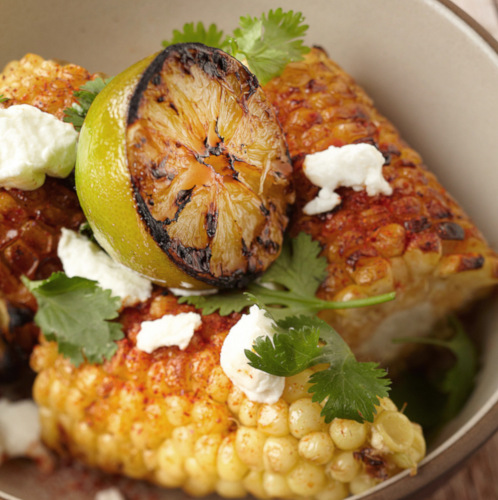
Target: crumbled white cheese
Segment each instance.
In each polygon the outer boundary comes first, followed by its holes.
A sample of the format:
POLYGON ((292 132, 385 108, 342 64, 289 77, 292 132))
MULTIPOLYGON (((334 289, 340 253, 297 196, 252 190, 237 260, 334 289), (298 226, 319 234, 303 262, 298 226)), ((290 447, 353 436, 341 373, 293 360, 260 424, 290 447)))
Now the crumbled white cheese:
POLYGON ((167 315, 155 320, 142 322, 140 330, 137 336, 136 343, 137 348, 148 353, 152 353, 155 349, 165 346, 178 346, 182 351, 186 348, 194 334, 195 330, 202 325, 201 317, 198 313, 189 312, 175 315, 167 315))
POLYGON ((116 262, 96 245, 87 238, 73 231, 63 228, 58 247, 58 255, 62 263, 64 271, 69 277, 77 276, 96 281, 102 289, 111 290, 113 296, 121 297, 124 306, 131 306, 150 297, 152 290, 152 283, 132 270, 116 262))
POLYGON ((272 375, 251 367, 245 354, 245 349, 251 350, 256 337, 267 336, 273 337, 273 321, 265 315, 265 311, 255 305, 250 308, 249 313, 245 315, 232 327, 223 344, 220 355, 220 364, 222 369, 235 386, 242 390, 249 400, 256 402, 272 404, 278 401, 283 392, 286 378, 272 375))
POLYGON ((11 402, 6 400, 0 400, 0 457, 5 454, 8 458, 31 456, 31 452, 39 446, 40 438, 40 426, 38 409, 34 402, 30 400, 24 400, 15 402, 11 402))
POLYGON ((218 293, 218 289, 208 289, 198 290, 178 288, 169 288, 169 290, 173 295, 181 297, 186 296, 196 296, 213 295, 217 293, 218 293))
POLYGON ((125 500, 124 496, 121 493, 117 488, 112 487, 100 491, 96 493, 95 498, 95 500, 125 500))
POLYGON ((365 188, 368 196, 374 196, 379 194, 392 195, 392 189, 388 182, 383 178, 382 169, 385 160, 382 154, 374 146, 364 143, 359 143, 337 147, 331 146, 327 150, 306 156, 303 165, 303 170, 305 174, 312 183, 322 188, 319 192, 317 197, 306 204, 303 210, 306 215, 313 215, 331 210, 341 203, 341 197, 334 191, 340 187, 350 187, 357 192, 365 188))
POLYGON ((71 124, 62 122, 52 115, 42 111, 33 106, 22 104, 12 106, 6 109, 0 109, 0 186, 7 188, 16 188, 26 190, 32 190, 38 188, 44 183, 46 175, 64 178, 70 174, 74 166, 76 158, 77 133, 71 124))

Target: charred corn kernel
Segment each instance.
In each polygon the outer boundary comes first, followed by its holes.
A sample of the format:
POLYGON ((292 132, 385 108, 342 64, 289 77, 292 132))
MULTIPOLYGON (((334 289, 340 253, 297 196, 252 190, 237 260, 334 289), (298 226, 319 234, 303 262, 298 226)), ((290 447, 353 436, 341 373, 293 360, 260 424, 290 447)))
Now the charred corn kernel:
POLYGON ((237 455, 235 447, 235 435, 231 435, 226 437, 222 442, 219 448, 217 458, 217 467, 219 478, 229 481, 239 481, 246 475, 248 468, 237 455))
POLYGON ((258 498, 266 499, 271 497, 266 491, 264 487, 263 480, 263 472, 259 471, 252 470, 245 476, 242 482, 247 491, 258 498))
POLYGON ((295 401, 289 406, 289 427, 291 434, 297 438, 301 438, 310 432, 321 431, 325 425, 321 413, 322 408, 318 403, 314 403, 308 398, 295 401))
POLYGON ((350 492, 354 495, 359 495, 376 486, 379 481, 373 477, 365 473, 356 475, 356 477, 352 479, 349 485, 350 492))
POLYGON ((240 459, 249 467, 253 469, 263 469, 263 450, 267 436, 263 433, 254 428, 245 427, 241 427, 236 431, 235 449, 240 459))
POLYGON ((414 437, 414 432, 412 424, 408 418, 403 414, 399 412, 389 411, 383 411, 375 420, 373 426, 373 439, 374 447, 378 448, 387 447, 390 451, 397 452, 402 452, 408 449, 412 444, 414 437))
POLYGON ((335 455, 332 460, 327 466, 327 473, 334 479, 346 483, 350 483, 360 470, 360 465, 351 451, 343 451, 336 454, 335 455))
POLYGON ((273 436, 284 436, 289 434, 288 413, 288 405, 283 400, 279 400, 277 403, 269 405, 270 404, 261 405, 258 411, 257 426, 259 430, 273 436))
POLYGON ((263 473, 263 486, 265 491, 269 496, 273 497, 282 498, 286 498, 291 497, 294 493, 289 486, 286 476, 276 473, 267 471, 263 473))
POLYGON ((412 424, 414 431, 414 438, 412 443, 408 449, 404 452, 396 453, 393 456, 393 462, 399 467, 403 469, 412 469, 416 468, 418 462, 425 456, 426 450, 426 443, 420 426, 416 424, 412 424))
POLYGON ((336 418, 332 422, 329 429, 330 436, 337 447, 343 450, 353 450, 361 447, 365 441, 367 436, 368 428, 366 424, 362 424, 355 421, 336 418))
POLYGON ((215 488, 217 493, 221 496, 227 498, 243 498, 247 496, 247 492, 245 488, 240 481, 227 481, 221 479, 217 481, 215 488))
POLYGON ((257 425, 258 417, 258 411, 261 404, 251 401, 246 398, 241 404, 239 410, 239 419, 242 424, 246 426, 251 426, 253 427, 257 425))
POLYGON ((282 397, 287 403, 292 403, 297 400, 303 398, 311 398, 311 394, 308 392, 309 386, 310 388, 309 377, 313 374, 313 370, 307 369, 296 375, 286 378, 284 390, 282 397))
POLYGON ((267 470, 279 473, 286 473, 292 469, 297 462, 299 457, 298 450, 298 440, 291 436, 287 436, 285 437, 269 437, 266 441, 263 450, 263 459, 266 471, 267 470))
POLYGON ((305 461, 300 461, 290 472, 287 477, 289 487, 296 495, 307 496, 314 495, 323 489, 326 482, 324 468, 305 461))
POLYGON ((316 500, 342 500, 349 495, 349 491, 347 486, 343 483, 339 481, 333 480, 329 480, 323 490, 315 495, 316 500))
POLYGON ((334 451, 334 444, 328 434, 324 432, 313 432, 303 437, 299 442, 298 450, 301 457, 314 463, 319 465, 323 465, 329 462, 332 458, 334 451))

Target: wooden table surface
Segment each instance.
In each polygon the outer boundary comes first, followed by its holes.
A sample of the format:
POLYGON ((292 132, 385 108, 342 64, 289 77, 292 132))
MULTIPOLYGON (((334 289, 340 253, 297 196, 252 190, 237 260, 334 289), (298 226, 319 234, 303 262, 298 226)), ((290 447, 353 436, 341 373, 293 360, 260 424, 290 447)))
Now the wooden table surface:
MULTIPOLYGON (((448 482, 428 497, 419 500, 498 500, 498 432, 468 461, 463 465, 459 472, 450 478, 448 482)), ((475 19, 498 40, 498 0, 451 0, 475 19)))

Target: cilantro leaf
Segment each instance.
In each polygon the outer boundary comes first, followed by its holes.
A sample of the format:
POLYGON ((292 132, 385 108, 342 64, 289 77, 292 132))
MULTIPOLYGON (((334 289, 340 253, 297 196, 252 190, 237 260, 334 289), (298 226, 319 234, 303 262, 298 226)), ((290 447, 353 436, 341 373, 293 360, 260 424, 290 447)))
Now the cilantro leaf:
POLYGON ((120 305, 120 298, 112 297, 110 290, 103 290, 93 281, 77 277, 70 278, 61 272, 51 274, 48 279, 39 281, 31 281, 25 277, 22 278, 23 282, 36 298, 38 303, 38 310, 35 316, 35 321, 42 331, 47 339, 57 341, 59 352, 69 359, 76 367, 86 360, 91 363, 101 363, 106 359, 110 359, 117 350, 115 341, 124 337, 119 323, 108 321, 117 318, 120 305))
POLYGON ((316 372, 310 377, 312 400, 316 402, 325 401, 322 411, 322 415, 327 423, 336 418, 352 419, 361 422, 365 420, 372 422, 375 414, 375 405, 379 405, 379 398, 387 397, 389 390, 390 380, 386 378, 386 372, 375 363, 358 362, 347 344, 331 326, 316 317, 299 316, 277 321, 273 338, 267 337, 258 337, 253 345, 253 351, 245 350, 250 366, 271 374, 281 376, 291 376, 301 372, 305 369, 320 364, 328 364, 327 368, 316 372))
POLYGON ((462 325, 456 318, 452 316, 448 318, 448 325, 453 332, 453 336, 449 339, 444 339, 428 337, 411 337, 394 339, 394 343, 402 343, 406 342, 437 346, 451 350, 455 360, 454 364, 446 371, 438 376, 434 385, 437 390, 446 396, 443 407, 441 411, 440 420, 445 423, 456 416, 465 403, 473 389, 478 368, 477 353, 475 346, 466 333, 462 325))
POLYGON ((4 96, 3 94, 0 94, 0 103, 1 103, 5 102, 9 100, 9 98, 4 96))
POLYGON ((263 285, 255 283, 250 284, 245 295, 241 291, 207 296, 193 296, 183 297, 180 302, 186 302, 202 310, 203 314, 209 314, 218 310, 221 315, 227 315, 235 311, 239 312, 246 306, 256 303, 268 310, 275 319, 282 319, 288 316, 307 315, 313 315, 324 309, 344 309, 379 304, 395 298, 395 292, 369 298, 343 302, 324 301, 315 297, 318 288, 326 276, 327 262, 325 257, 319 256, 321 249, 320 244, 312 239, 309 235, 303 232, 293 239, 285 239, 281 254, 278 258, 259 280, 263 285))
POLYGON ((173 44, 191 42, 201 43, 211 47, 222 48, 225 46, 224 34, 222 30, 219 30, 215 24, 212 24, 206 29, 202 22, 198 22, 196 25, 193 22, 184 24, 182 31, 176 30, 173 31, 173 35, 171 40, 164 40, 161 44, 166 47, 173 44))
POLYGON ((245 60, 248 66, 257 77, 263 85, 276 76, 280 74, 288 63, 292 61, 299 61, 305 53, 309 52, 309 48, 303 45, 302 40, 309 26, 304 24, 304 18, 301 13, 292 11, 284 12, 282 8, 270 11, 259 18, 247 16, 240 18, 239 27, 234 32, 234 42, 235 49, 233 55, 240 60, 245 60))
POLYGON ((174 30, 172 39, 161 42, 164 47, 175 43, 196 42, 221 49, 240 60, 249 67, 263 85, 274 77, 279 75, 290 61, 298 61, 311 49, 303 45, 303 39, 308 28, 301 13, 290 11, 284 12, 282 8, 270 11, 259 18, 248 16, 240 18, 238 27, 231 37, 224 37, 223 31, 218 29, 215 24, 211 24, 207 29, 202 22, 185 24, 182 31, 174 30))
POLYGON ((112 78, 105 79, 99 78, 89 81, 80 87, 80 90, 72 92, 77 99, 78 102, 74 104, 70 107, 65 109, 63 121, 65 122, 72 123, 77 131, 80 131, 87 113, 96 96, 109 83, 112 78))

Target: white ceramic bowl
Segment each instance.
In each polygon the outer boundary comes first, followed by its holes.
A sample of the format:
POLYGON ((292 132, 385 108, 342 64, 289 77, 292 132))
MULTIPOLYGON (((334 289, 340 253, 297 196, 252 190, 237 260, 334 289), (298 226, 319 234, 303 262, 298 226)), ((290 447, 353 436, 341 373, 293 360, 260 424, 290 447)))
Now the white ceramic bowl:
MULTIPOLYGON (((318 0, 277 2, 273 0, 231 1, 199 0, 86 0, 82 2, 63 0, 3 0, 0 7, 3 23, 0 32, 0 66, 29 52, 73 62, 92 70, 115 74, 137 60, 161 48, 160 42, 187 21, 215 22, 229 32, 237 23, 238 17, 248 13, 255 15, 281 5, 303 11, 310 26, 308 42, 323 46, 373 97, 379 109, 395 123, 407 141, 421 153, 427 164, 470 214, 493 246, 498 249, 498 226, 495 222, 498 205, 496 190, 498 184, 496 120, 498 116, 498 44, 450 2, 443 0, 318 0)), ((482 334, 482 367, 474 393, 457 419, 448 424, 413 478, 404 473, 380 485, 360 498, 372 500, 405 498, 413 494, 422 499, 422 490, 451 471, 491 435, 498 428, 498 377, 495 372, 498 355, 498 300, 491 300, 477 321, 482 334)), ((74 489, 74 476, 64 471, 48 479, 41 477, 30 464, 16 462, 0 469, 0 493, 9 498, 13 495, 23 499, 60 499, 69 497, 75 500, 92 498, 91 489, 108 483, 95 483, 94 475, 84 476, 86 482, 74 489)), ((164 498, 180 500, 186 498, 181 492, 167 492, 164 498)), ((149 488, 127 482, 126 487, 145 493, 149 488)))

